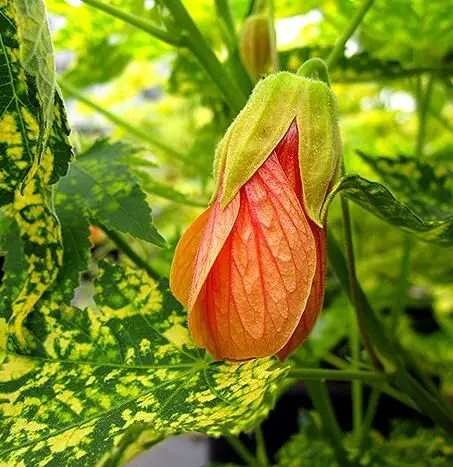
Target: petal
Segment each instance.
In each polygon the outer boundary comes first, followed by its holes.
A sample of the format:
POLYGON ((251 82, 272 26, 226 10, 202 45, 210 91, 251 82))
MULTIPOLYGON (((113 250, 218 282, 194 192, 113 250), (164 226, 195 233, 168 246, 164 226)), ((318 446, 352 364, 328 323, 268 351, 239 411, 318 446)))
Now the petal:
POLYGON ((303 197, 301 175, 300 173, 298 149, 299 143, 299 135, 296 120, 293 120, 287 132, 275 149, 279 162, 288 180, 296 194, 297 197, 302 204, 303 197))
POLYGON ((188 303, 190 290, 192 285, 193 275, 197 253, 208 221, 211 214, 212 206, 201 214, 188 228, 182 236, 176 247, 170 273, 170 287, 175 297, 186 307, 188 303))
POLYGON ((240 193, 222 210, 220 202, 221 194, 221 189, 219 195, 211 207, 211 212, 201 240, 195 263, 192 286, 189 294, 188 309, 190 311, 198 296, 214 263, 232 230, 239 212, 240 202, 240 193))
POLYGON ((311 221, 310 222, 317 246, 317 265, 315 277, 313 281, 312 287, 308 301, 299 323, 296 329, 288 342, 277 354, 281 361, 286 359, 305 339, 311 332, 322 309, 324 296, 324 287, 326 272, 326 228, 322 229, 311 221))
POLYGON ((273 153, 240 191, 240 210, 231 232, 217 257, 189 314, 189 325, 197 343, 201 343, 218 359, 224 358, 240 360, 271 355, 280 350, 288 341, 299 322, 308 300, 316 268, 316 246, 310 227, 299 202, 276 157, 273 153))

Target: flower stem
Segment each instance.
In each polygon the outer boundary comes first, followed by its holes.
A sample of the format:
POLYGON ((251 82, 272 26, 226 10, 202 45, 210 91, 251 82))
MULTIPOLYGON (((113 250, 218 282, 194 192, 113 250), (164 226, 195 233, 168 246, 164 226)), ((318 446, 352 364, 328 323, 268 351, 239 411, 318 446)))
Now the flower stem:
POLYGON ((88 98, 67 82, 60 80, 59 83, 60 87, 72 97, 73 97, 97 112, 105 117, 106 119, 122 128, 132 135, 140 139, 149 143, 153 147, 161 151, 174 160, 185 163, 189 165, 195 165, 201 170, 206 173, 210 170, 181 153, 161 142, 159 138, 154 138, 147 132, 133 126, 120 117, 112 113, 88 98))
POLYGON ((235 113, 239 112, 245 104, 248 96, 242 92, 232 80, 202 35, 184 6, 180 0, 165 0, 165 5, 171 13, 175 21, 182 31, 183 37, 183 44, 187 46, 195 56, 211 78, 223 95, 227 103, 235 113))
POLYGON ((82 0, 83 2, 100 10, 108 14, 132 25, 146 32, 160 40, 168 44, 175 46, 181 46, 181 37, 169 33, 155 26, 150 22, 132 14, 126 12, 112 5, 99 0, 82 0))
POLYGON ((126 256, 130 259, 140 268, 144 269, 152 279, 156 280, 160 280, 161 278, 160 274, 146 261, 137 253, 135 251, 121 234, 114 230, 110 229, 98 222, 95 222, 121 250, 126 256))
POLYGON ((250 451, 246 447, 240 440, 239 438, 233 435, 229 434, 223 434, 224 438, 227 440, 230 445, 247 465, 253 467, 257 466, 257 461, 250 451))
POLYGON ((348 26, 340 37, 337 41, 334 48, 330 54, 327 59, 327 64, 330 70, 336 65, 343 55, 345 46, 350 37, 352 36, 362 21, 365 15, 373 4, 374 0, 366 0, 359 10, 356 13, 348 26))
POLYGON ((340 466, 350 466, 343 444, 343 436, 342 431, 336 419, 332 404, 326 387, 324 383, 320 381, 305 381, 305 384, 312 400, 314 406, 321 416, 324 432, 329 439, 334 451, 338 462, 340 466))
POLYGON ((355 369, 343 369, 339 370, 331 369, 303 368, 292 368, 289 373, 289 377, 293 377, 301 379, 305 381, 327 380, 342 381, 347 381, 351 380, 356 381, 362 381, 368 383, 381 383, 387 381, 387 376, 382 373, 370 371, 362 371, 355 369))

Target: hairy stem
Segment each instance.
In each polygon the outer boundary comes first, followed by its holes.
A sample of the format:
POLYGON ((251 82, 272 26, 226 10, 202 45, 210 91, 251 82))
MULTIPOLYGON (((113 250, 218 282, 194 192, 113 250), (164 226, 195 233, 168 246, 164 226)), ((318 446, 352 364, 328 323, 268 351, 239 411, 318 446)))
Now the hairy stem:
POLYGON ((350 37, 352 36, 362 21, 365 15, 373 4, 374 0, 366 0, 360 9, 356 13, 350 23, 337 41, 334 48, 330 54, 327 59, 327 64, 330 70, 336 65, 343 55, 345 46, 350 37))
POLYGON ((130 24, 146 32, 158 39, 168 44, 175 46, 181 46, 181 37, 169 33, 157 27, 148 21, 132 14, 126 12, 112 5, 99 0, 82 0, 83 2, 125 22, 130 24))

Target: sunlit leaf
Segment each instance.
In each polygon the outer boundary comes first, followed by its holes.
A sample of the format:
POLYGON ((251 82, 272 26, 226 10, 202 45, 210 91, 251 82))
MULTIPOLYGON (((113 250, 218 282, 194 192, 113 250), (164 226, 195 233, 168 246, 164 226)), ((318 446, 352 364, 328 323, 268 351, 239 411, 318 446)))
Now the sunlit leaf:
POLYGON ((29 319, 29 328, 35 347, 33 355, 5 354, 0 376, 0 462, 6 465, 43 465, 50 461, 56 465, 93 466, 107 462, 112 455, 120 466, 143 449, 170 435, 192 431, 218 436, 225 432, 234 433, 250 429, 267 415, 273 406, 277 387, 287 371, 273 358, 235 363, 208 362, 194 346, 186 327, 186 315, 169 291, 167 283, 156 283, 143 272, 106 264, 97 282, 96 302, 101 313, 88 309, 84 311, 59 305, 51 300, 41 300, 39 308, 29 319))

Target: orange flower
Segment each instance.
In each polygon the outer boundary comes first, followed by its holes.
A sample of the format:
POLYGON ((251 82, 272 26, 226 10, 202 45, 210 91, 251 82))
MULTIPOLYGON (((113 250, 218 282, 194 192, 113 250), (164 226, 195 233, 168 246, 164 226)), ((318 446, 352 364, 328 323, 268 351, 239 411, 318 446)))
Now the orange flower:
MULTIPOLYGON (((326 231, 320 218, 311 218, 305 206, 307 193, 300 161, 301 118, 293 117, 280 140, 250 177, 236 191, 224 207, 225 188, 230 184, 228 166, 234 165, 227 152, 223 161, 217 161, 218 190, 212 205, 197 218, 183 235, 176 249, 170 277, 170 286, 177 299, 187 308, 189 315, 189 328, 197 345, 208 350, 215 359, 241 360, 276 355, 283 360, 300 344, 311 331, 322 308, 326 262, 326 231)), ((325 171, 324 200, 335 177, 338 165, 337 154, 333 151, 331 169, 325 171)), ((226 146, 235 147, 232 127, 240 125, 241 113, 219 146, 220 154, 226 146)))

